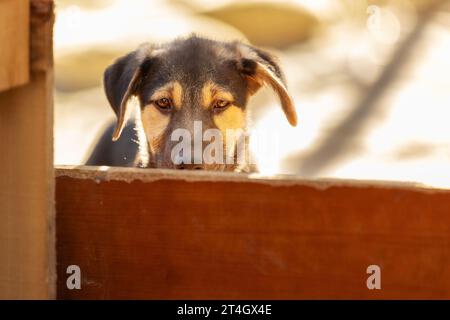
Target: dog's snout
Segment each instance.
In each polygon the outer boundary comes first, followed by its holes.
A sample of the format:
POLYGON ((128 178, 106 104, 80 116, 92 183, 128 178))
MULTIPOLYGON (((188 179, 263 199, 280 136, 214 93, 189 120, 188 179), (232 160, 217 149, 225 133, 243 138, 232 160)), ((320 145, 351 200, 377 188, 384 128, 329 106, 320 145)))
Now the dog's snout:
POLYGON ((181 170, 203 170, 204 168, 200 160, 200 164, 196 159, 194 156, 189 162, 189 159, 185 159, 181 156, 179 154, 175 155, 174 160, 175 168, 181 170))
POLYGON ((182 163, 178 165, 177 164, 176 169, 182 170, 186 169, 187 170, 203 170, 203 166, 198 164, 186 164, 182 163))

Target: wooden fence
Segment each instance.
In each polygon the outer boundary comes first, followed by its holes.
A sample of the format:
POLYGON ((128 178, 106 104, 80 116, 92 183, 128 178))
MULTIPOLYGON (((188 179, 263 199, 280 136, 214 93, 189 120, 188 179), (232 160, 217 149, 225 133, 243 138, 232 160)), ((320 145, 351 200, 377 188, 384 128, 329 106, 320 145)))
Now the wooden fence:
POLYGON ((0 90, 0 298, 69 299, 128 298, 276 299, 355 298, 359 299, 402 298, 450 298, 450 190, 432 189, 417 185, 350 181, 306 181, 291 177, 264 177, 219 173, 92 167, 59 167, 53 168, 53 108, 52 101, 53 79, 52 45, 53 5, 52 0, 0 0, 0 13, 0 90), (69 290, 67 268, 73 265, 80 266, 81 289, 69 290), (381 289, 368 289, 368 266, 378 266, 381 273, 381 289))
POLYGON ((82 167, 78 168, 57 168, 56 174, 57 245, 58 259, 58 298, 71 298, 258 299, 365 298, 450 298, 450 191, 431 189, 413 185, 342 181, 305 181, 289 177, 258 178, 244 175, 133 169, 82 167), (82 269, 82 290, 68 290, 66 286, 66 268, 74 263, 82 269), (381 290, 369 290, 366 284, 367 268, 372 265, 381 267, 381 290))

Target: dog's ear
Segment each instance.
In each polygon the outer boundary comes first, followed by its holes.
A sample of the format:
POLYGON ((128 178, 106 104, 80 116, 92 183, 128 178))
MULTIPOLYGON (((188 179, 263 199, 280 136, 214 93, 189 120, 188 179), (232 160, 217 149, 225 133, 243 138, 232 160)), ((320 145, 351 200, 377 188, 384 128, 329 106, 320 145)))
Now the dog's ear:
POLYGON ((293 101, 288 93, 285 79, 280 67, 274 56, 260 49, 244 44, 239 44, 238 47, 240 57, 238 61, 238 69, 245 77, 247 81, 249 95, 255 94, 262 85, 269 85, 278 96, 283 110, 289 123, 293 126, 297 126, 297 115, 293 101))
POLYGON ((136 95, 139 86, 144 75, 148 70, 148 66, 151 62, 149 47, 142 47, 137 50, 130 53, 118 59, 105 70, 103 82, 106 95, 109 102, 117 117, 117 123, 112 138, 113 141, 118 140, 126 123, 127 107, 128 102, 131 96, 136 95))

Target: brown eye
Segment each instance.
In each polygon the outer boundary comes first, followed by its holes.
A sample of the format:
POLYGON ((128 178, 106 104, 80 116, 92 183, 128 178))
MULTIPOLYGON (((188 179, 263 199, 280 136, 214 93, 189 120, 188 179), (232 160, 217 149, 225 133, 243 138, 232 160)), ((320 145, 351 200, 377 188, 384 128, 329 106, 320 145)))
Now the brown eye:
POLYGON ((217 110, 222 110, 226 108, 230 105, 230 102, 226 100, 217 100, 214 105, 214 109, 217 110))
POLYGON ((156 100, 155 103, 159 108, 165 110, 169 110, 171 107, 171 103, 170 99, 166 98, 163 98, 156 100))

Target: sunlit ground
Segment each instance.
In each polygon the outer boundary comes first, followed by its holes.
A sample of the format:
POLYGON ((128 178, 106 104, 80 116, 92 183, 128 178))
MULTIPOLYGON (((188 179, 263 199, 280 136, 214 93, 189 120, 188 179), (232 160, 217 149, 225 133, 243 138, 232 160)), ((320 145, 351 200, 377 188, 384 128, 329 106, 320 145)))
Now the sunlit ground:
MULTIPOLYGON (((253 99, 251 106, 254 132, 264 133, 257 141, 272 139, 271 150, 255 147, 262 174, 287 173, 314 178, 319 177, 411 181, 442 187, 450 187, 450 62, 450 11, 448 5, 437 7, 431 18, 423 21, 421 12, 409 1, 395 1, 383 7, 369 6, 363 1, 292 1, 287 10, 299 24, 284 24, 285 16, 274 16, 271 10, 261 25, 261 16, 268 13, 247 14, 246 24, 242 25, 232 19, 248 9, 240 6, 241 1, 169 1, 100 1, 96 2, 59 0, 55 30, 56 101, 55 116, 55 164, 81 164, 96 135, 106 122, 114 118, 101 87, 102 71, 113 59, 146 41, 165 41, 194 32, 216 39, 247 39, 258 42, 278 55, 284 68, 291 93, 296 103, 300 121, 297 128, 290 127, 270 90, 264 90, 253 99), (400 65, 391 66, 392 58, 417 25, 421 24, 420 32, 401 59, 400 65), (367 95, 374 92, 374 85, 388 68, 392 71, 370 100, 367 95)), ((279 2, 263 1, 265 10, 271 6, 280 7, 279 2)), ((259 2, 249 1, 249 5, 258 6, 259 2)))

